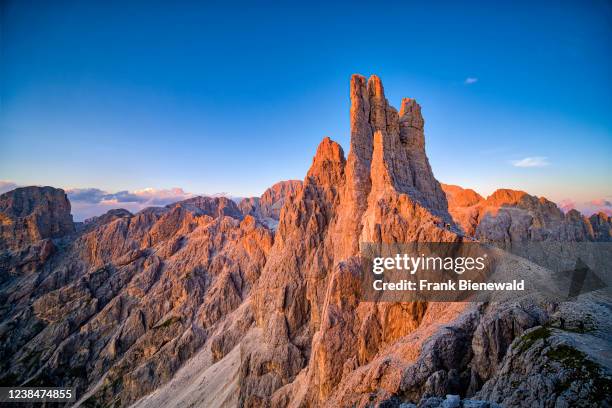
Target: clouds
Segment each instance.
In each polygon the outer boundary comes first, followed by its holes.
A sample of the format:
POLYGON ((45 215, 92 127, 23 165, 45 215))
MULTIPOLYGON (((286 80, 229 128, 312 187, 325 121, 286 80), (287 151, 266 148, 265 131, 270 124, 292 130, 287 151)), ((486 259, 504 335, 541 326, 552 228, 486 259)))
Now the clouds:
POLYGON ((101 214, 113 208, 124 208, 134 212, 150 206, 162 206, 189 198, 193 197, 196 195, 185 191, 181 188, 163 189, 157 189, 149 188, 131 191, 125 190, 119 191, 115 193, 111 193, 95 188, 83 188, 81 189, 67 189, 66 192, 72 204, 73 212, 75 219, 80 220, 101 214))
MULTIPOLYGON (((199 195, 205 195, 188 192, 181 188, 161 189, 148 188, 130 191, 124 190, 113 193, 96 188, 69 188, 65 190, 71 203, 71 209, 75 222, 103 214, 112 209, 124 208, 133 213, 137 212, 147 207, 156 206, 163 206, 199 195)), ((605 196, 588 201, 580 202, 570 199, 561 200, 557 203, 560 209, 566 213, 573 209, 577 210, 586 216, 602 212, 612 217, 612 196, 605 196)), ((547 166, 548 164, 545 157, 528 157, 515 161, 512 164, 522 162, 516 167, 542 167, 534 165, 534 159, 543 159, 547 166)), ((0 194, 10 191, 21 186, 16 183, 6 180, 0 180, 0 194)), ((224 196, 236 200, 240 199, 227 193, 206 194, 213 197, 224 196)))
POLYGON ((604 199, 605 198, 601 198, 599 199, 595 199, 590 201, 589 204, 599 207, 608 207, 612 208, 612 201, 604 199))
POLYGON ((511 163, 514 167, 525 168, 539 168, 549 166, 550 164, 547 157, 541 156, 533 156, 531 157, 526 157, 522 159, 516 160, 511 161, 511 163))
POLYGON ((586 203, 584 212, 597 213, 601 212, 609 216, 612 216, 612 198, 601 198, 595 199, 590 201, 586 203))
POLYGON ((569 199, 565 199, 557 203, 558 207, 565 213, 566 213, 573 209, 576 209, 576 202, 573 200, 569 199))
POLYGON ((10 181, 2 180, 0 180, 0 194, 13 190, 19 187, 18 185, 10 181))
POLYGON ((561 210, 566 213, 573 209, 577 210, 584 215, 588 216, 599 213, 603 213, 609 216, 612 216, 612 198, 609 199, 605 198, 600 198, 585 202, 577 202, 570 199, 566 199, 559 202, 558 205, 561 210))
POLYGON ((176 187, 171 189, 158 189, 148 188, 141 190, 137 190, 131 193, 123 192, 119 198, 125 200, 133 198, 149 205, 166 205, 170 203, 194 197, 197 194, 190 193, 185 191, 181 188, 176 187))
POLYGON ((464 84, 467 85, 471 85, 476 83, 477 81, 478 83, 478 78, 474 77, 468 77, 464 80, 464 84))
POLYGON ((141 204, 149 206, 159 206, 186 199, 194 196, 194 194, 186 192, 181 188, 165 189, 157 189, 149 188, 132 191, 125 190, 114 193, 109 193, 96 188, 87 188, 83 189, 67 189, 66 192, 72 202, 80 202, 92 204, 117 203, 132 203, 141 204))
MULTIPOLYGON (((101 215, 112 209, 124 208, 134 213, 151 206, 162 206, 204 194, 195 194, 184 190, 183 188, 176 187, 169 189, 163 189, 147 188, 130 191, 124 190, 112 193, 98 188, 64 188, 71 204, 71 212, 75 221, 82 221, 88 218, 101 215)), ((5 180, 0 180, 0 194, 13 190, 21 186, 11 181, 5 180)), ((219 197, 224 196, 236 200, 240 197, 233 197, 228 193, 218 193, 207 196, 219 197)))
POLYGON ((87 188, 83 189, 70 189, 66 190, 70 200, 76 202, 80 202, 93 204, 100 203, 108 193, 96 188, 87 188))

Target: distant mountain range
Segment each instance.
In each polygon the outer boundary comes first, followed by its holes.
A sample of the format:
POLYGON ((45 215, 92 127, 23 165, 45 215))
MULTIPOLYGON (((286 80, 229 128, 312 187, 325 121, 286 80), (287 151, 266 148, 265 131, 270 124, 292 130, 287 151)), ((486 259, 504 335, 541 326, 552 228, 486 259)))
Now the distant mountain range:
POLYGON ((450 242, 524 243, 529 242, 612 242, 612 219, 604 213, 586 217, 574 210, 564 213, 553 202, 518 191, 500 189, 485 199, 472 190, 437 182, 425 152, 424 122, 418 102, 405 97, 399 111, 388 104, 380 78, 354 75, 351 80, 351 139, 348 157, 337 143, 326 137, 320 144, 304 180, 278 182, 261 196, 234 201, 225 197, 195 197, 133 213, 119 208, 80 223, 73 223, 69 199, 63 190, 50 187, 21 187, 0 195, 0 381, 5 385, 76 386, 80 406, 325 407, 496 407, 609 406, 611 398, 612 303, 608 289, 553 303, 518 297, 502 303, 398 302, 360 301, 361 243, 450 242))

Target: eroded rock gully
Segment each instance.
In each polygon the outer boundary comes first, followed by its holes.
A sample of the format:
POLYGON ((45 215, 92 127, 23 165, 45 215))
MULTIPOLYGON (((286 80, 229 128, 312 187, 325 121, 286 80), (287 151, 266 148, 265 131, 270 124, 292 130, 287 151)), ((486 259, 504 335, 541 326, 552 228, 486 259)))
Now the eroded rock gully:
POLYGON ((361 242, 459 242, 474 239, 489 241, 559 240, 600 241, 610 240, 610 219, 603 216, 588 219, 573 211, 565 215, 551 202, 519 192, 501 189, 486 200, 473 191, 440 184, 433 175, 425 150, 424 123, 420 107, 414 99, 403 99, 399 112, 388 103, 380 78, 351 77, 351 142, 347 158, 339 145, 327 137, 320 143, 304 181, 279 182, 259 198, 244 199, 238 205, 226 198, 197 197, 162 208, 150 208, 134 214, 118 209, 96 218, 75 231, 64 191, 50 188, 28 188, 6 193, 0 199, 2 230, 0 269, 0 377, 4 384, 50 384, 76 386, 83 406, 159 406, 330 407, 401 406, 443 406, 446 394, 460 395, 463 406, 580 406, 584 392, 601 397, 590 404, 609 404, 609 357, 589 345, 610 348, 610 301, 607 294, 587 295, 575 301, 551 304, 523 298, 501 304, 422 302, 398 303, 361 301, 361 242), (579 361, 590 368, 582 374, 579 361))

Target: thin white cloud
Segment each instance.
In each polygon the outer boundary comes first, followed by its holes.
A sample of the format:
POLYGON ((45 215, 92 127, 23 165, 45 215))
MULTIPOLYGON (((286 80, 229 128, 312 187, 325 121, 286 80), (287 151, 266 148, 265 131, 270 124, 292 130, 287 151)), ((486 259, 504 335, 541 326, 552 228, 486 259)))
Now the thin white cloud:
POLYGON ((195 194, 184 191, 182 188, 162 189, 158 189, 148 188, 139 190, 129 191, 125 190, 114 193, 110 193, 96 188, 87 188, 83 189, 67 189, 66 192, 72 202, 82 202, 91 204, 126 203, 133 203, 138 204, 144 207, 149 206, 158 206, 167 204, 193 197, 195 194))
MULTIPOLYGON (((216 197, 224 196, 234 200, 239 199, 227 193, 207 194, 197 194, 188 192, 181 188, 176 187, 169 189, 163 189, 147 188, 130 191, 126 190, 115 192, 110 192, 96 188, 64 188, 71 204, 71 208, 75 221, 80 221, 95 216, 101 215, 111 209, 124 208, 132 212, 137 212, 147 207, 156 206, 162 206, 191 198, 200 195, 206 195, 216 197)), ((0 194, 13 190, 21 186, 11 181, 5 180, 0 180, 0 194)))
POLYGON ((18 185, 10 181, 4 180, 0 180, 0 194, 2 194, 6 192, 11 191, 19 187, 18 185))
POLYGON ((464 80, 464 84, 469 85, 473 84, 477 82, 478 82, 478 78, 474 77, 468 77, 464 80))
POLYGON ((132 212, 136 212, 151 206, 161 206, 193 197, 195 194, 184 191, 182 188, 162 189, 147 188, 140 190, 129 191, 125 190, 112 193, 95 188, 84 188, 80 189, 65 189, 72 205, 72 210, 75 220, 79 221, 94 216, 100 215, 111 209, 118 208, 124 208, 132 212))
MULTIPOLYGON (((74 217, 78 221, 102 214, 111 209, 122 208, 126 209, 132 212, 137 212, 147 207, 156 206, 162 206, 173 203, 204 194, 196 194, 186 191, 181 188, 161 189, 148 188, 130 191, 125 190, 112 193, 95 188, 85 188, 81 189, 67 189, 66 192, 70 200, 74 217)), ((217 197, 224 196, 231 198, 230 194, 224 193, 220 193, 212 195, 217 197)))
POLYGON ((545 167, 551 164, 548 161, 547 157, 539 156, 534 156, 532 157, 526 157, 519 160, 515 160, 511 161, 512 165, 516 167, 523 168, 536 168, 545 167))

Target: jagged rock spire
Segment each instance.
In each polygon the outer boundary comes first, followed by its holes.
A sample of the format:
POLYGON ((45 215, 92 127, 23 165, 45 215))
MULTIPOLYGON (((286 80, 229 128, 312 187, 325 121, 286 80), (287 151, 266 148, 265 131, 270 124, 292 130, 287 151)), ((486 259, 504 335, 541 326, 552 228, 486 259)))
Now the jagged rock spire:
POLYGON ((351 147, 347 162, 347 193, 355 202, 355 214, 361 214, 366 207, 367 196, 373 188, 372 179, 385 180, 386 186, 380 185, 375 188, 381 190, 392 188, 398 192, 407 194, 437 215, 450 219, 447 212, 447 204, 445 195, 434 176, 425 152, 424 123, 420 107, 414 99, 403 98, 399 114, 388 102, 384 93, 384 87, 380 79, 374 75, 367 80, 362 75, 353 75, 351 79, 351 147), (372 161, 376 132, 380 132, 378 139, 381 148, 380 157, 381 162, 373 166, 372 161), (373 175, 371 171, 382 171, 383 167, 387 175, 381 178, 373 175))
POLYGON ((311 166, 306 177, 313 179, 318 185, 333 185, 337 186, 341 184, 344 170, 345 162, 344 153, 342 148, 339 144, 327 137, 325 137, 321 142, 318 147, 311 166))
POLYGON ((415 99, 408 98, 404 98, 403 97, 399 115, 400 135, 400 141, 405 144, 410 148, 419 149, 424 149, 425 145, 424 136, 424 121, 421 112, 421 108, 415 99))

